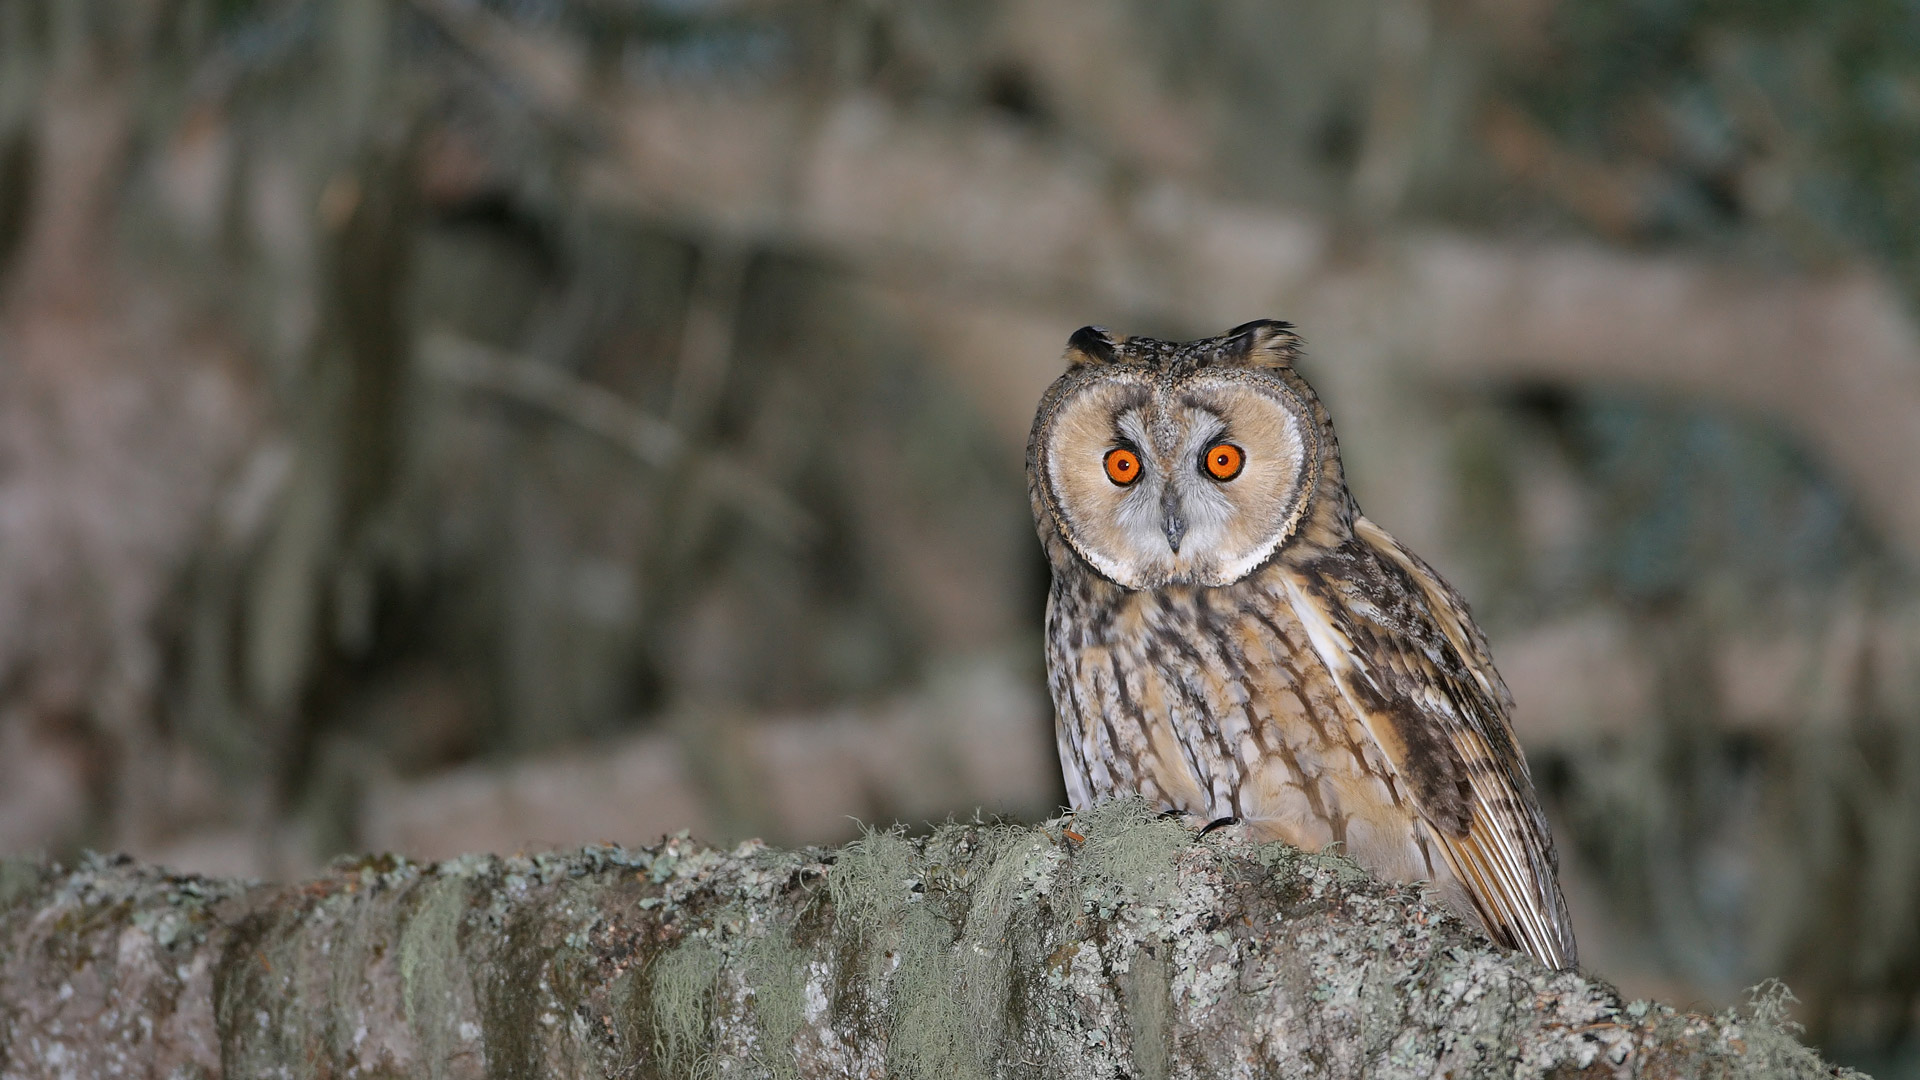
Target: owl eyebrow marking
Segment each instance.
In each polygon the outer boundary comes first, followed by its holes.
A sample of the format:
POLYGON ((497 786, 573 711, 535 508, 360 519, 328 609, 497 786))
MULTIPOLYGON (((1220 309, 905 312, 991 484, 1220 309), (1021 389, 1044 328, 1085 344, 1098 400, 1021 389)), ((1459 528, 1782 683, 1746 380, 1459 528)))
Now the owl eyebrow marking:
POLYGON ((1154 422, 1150 417, 1141 415, 1147 410, 1144 406, 1118 412, 1113 418, 1113 431, 1114 445, 1128 449, 1142 456, 1143 460, 1149 456, 1143 449, 1141 445, 1155 442, 1154 422))
POLYGON ((1200 412, 1217 419, 1221 417, 1223 410, 1217 393, 1213 391, 1205 391, 1186 390, 1181 392, 1178 401, 1179 406, 1200 412))
MULTIPOLYGON (((1181 407, 1199 413, 1201 422, 1210 422, 1217 427, 1208 437, 1207 441, 1212 442, 1231 436, 1231 424, 1217 407, 1192 392, 1182 393, 1178 403, 1181 407)), ((1195 424, 1196 430, 1203 424, 1195 424)))

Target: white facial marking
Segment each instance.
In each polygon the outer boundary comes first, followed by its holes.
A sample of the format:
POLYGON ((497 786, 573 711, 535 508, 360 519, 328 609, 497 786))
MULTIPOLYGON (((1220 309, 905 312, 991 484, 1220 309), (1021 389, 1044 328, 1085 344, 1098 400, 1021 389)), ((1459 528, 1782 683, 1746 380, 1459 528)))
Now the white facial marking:
POLYGON ((1050 435, 1044 467, 1063 532, 1078 553, 1101 574, 1131 589, 1177 584, 1224 585, 1245 577, 1269 558, 1290 532, 1313 443, 1291 392, 1274 378, 1238 371, 1197 376, 1148 386, 1125 374, 1113 383, 1095 384, 1062 405, 1050 435), (1220 441, 1232 442, 1245 456, 1238 474, 1220 481, 1206 470, 1203 455, 1220 441), (1138 453, 1140 468, 1135 481, 1116 485, 1106 472, 1106 455, 1122 445, 1138 453))

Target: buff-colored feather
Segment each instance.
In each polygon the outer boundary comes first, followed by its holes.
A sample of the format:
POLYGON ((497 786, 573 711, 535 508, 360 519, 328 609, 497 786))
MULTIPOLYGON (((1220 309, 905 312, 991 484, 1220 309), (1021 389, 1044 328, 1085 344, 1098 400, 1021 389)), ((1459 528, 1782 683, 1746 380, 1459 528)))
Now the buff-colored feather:
POLYGON ((1383 877, 1434 882, 1441 895, 1498 940, 1555 967, 1571 967, 1576 955, 1547 825, 1510 727, 1511 700, 1464 602, 1424 563, 1358 512, 1346 490, 1330 419, 1293 364, 1301 342, 1285 324, 1260 321, 1200 342, 1174 343, 1082 330, 1069 345, 1070 369, 1043 398, 1029 448, 1029 481, 1040 535, 1055 573, 1046 616, 1049 672, 1066 786, 1076 808, 1130 793, 1204 820, 1239 819, 1258 835, 1312 849, 1337 846, 1383 877), (1206 461, 1224 443, 1244 466, 1209 475, 1206 461), (1104 457, 1122 449, 1137 466, 1118 476, 1101 471, 1104 457))

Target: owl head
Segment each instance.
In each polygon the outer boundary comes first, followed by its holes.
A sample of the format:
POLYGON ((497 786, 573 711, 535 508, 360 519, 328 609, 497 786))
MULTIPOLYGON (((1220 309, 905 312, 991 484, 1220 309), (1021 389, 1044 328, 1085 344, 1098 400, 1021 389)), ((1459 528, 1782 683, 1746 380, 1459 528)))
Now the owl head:
POLYGON ((1030 437, 1027 466, 1035 513, 1044 540, 1050 531, 1095 572, 1124 588, 1141 589, 1184 584, 1220 587, 1238 581, 1267 563, 1296 532, 1323 489, 1339 487, 1337 450, 1324 408, 1292 366, 1302 344, 1288 323, 1265 320, 1245 324, 1217 337, 1179 343, 1140 337, 1117 339, 1095 326, 1074 333, 1066 351, 1070 367, 1043 396, 1030 437))

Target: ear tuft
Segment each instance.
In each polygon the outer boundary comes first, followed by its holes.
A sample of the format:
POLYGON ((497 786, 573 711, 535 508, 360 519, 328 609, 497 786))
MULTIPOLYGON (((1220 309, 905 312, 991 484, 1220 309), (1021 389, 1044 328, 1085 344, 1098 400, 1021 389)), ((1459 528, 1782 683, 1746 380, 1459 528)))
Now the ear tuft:
POLYGON ((1071 368, 1089 364, 1112 364, 1117 358, 1117 345, 1107 330, 1096 326, 1085 326, 1074 332, 1069 340, 1065 354, 1071 368))
POLYGON ((1225 334, 1227 351, 1240 362, 1250 367, 1291 367, 1303 351, 1304 343, 1289 322, 1264 319, 1245 323, 1230 330, 1225 334))

